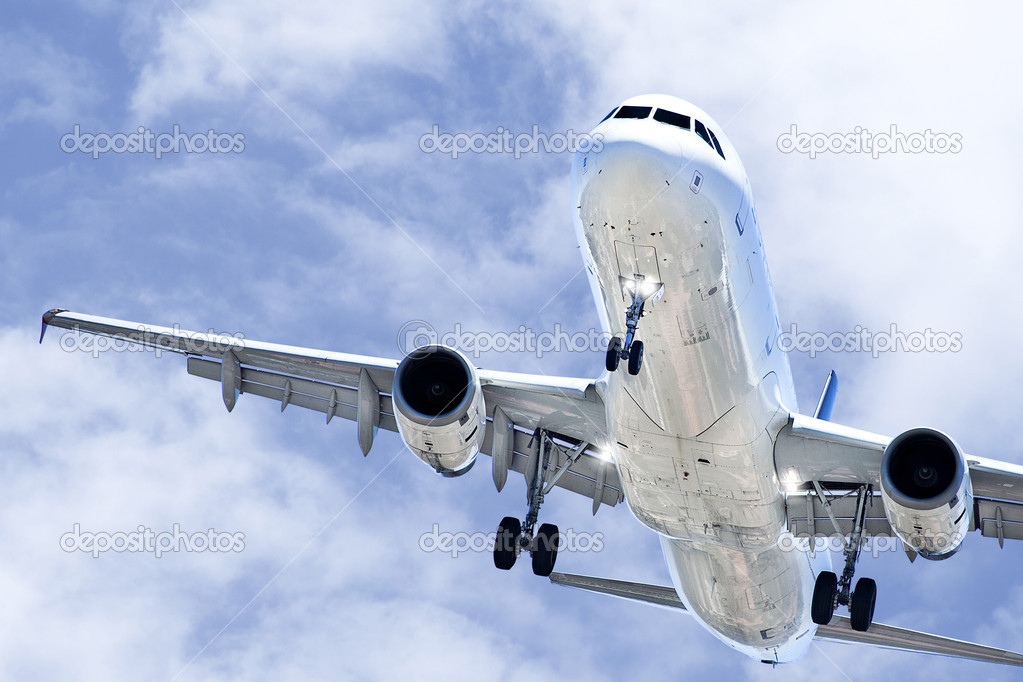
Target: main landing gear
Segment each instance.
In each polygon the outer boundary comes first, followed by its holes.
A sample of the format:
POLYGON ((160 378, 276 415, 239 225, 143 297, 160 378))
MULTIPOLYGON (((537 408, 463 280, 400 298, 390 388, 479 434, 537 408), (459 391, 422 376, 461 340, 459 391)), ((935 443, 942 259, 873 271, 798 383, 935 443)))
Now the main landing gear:
POLYGON ((550 576, 553 571, 557 556, 559 540, 558 526, 548 523, 542 524, 534 533, 540 509, 544 499, 546 474, 552 467, 552 448, 558 447, 543 429, 538 428, 533 437, 527 471, 530 480, 527 494, 528 508, 525 522, 513 517, 505 517, 498 527, 494 550, 494 562, 497 569, 510 570, 521 552, 527 551, 531 554, 533 574, 544 577, 550 576))
POLYGON ((621 359, 628 360, 628 373, 637 376, 642 366, 644 345, 642 341, 635 340, 636 331, 647 300, 651 300, 652 307, 664 292, 663 284, 648 279, 642 275, 635 275, 635 279, 620 278, 624 292, 631 296, 631 303, 626 312, 626 333, 624 341, 617 335, 610 340, 606 354, 605 368, 610 372, 617 371, 621 359))
MULTIPOLYGON (((824 571, 817 575, 811 605, 811 617, 815 624, 826 625, 831 621, 835 610, 839 604, 850 607, 850 624, 853 630, 866 632, 872 623, 876 599, 876 582, 869 578, 860 578, 850 593, 856 563, 860 551, 867 501, 870 495, 870 485, 863 485, 858 490, 857 505, 852 534, 846 542, 844 551, 845 565, 841 578, 831 571, 824 571)), ((823 490, 818 482, 814 481, 816 491, 837 530, 838 524, 823 490)))

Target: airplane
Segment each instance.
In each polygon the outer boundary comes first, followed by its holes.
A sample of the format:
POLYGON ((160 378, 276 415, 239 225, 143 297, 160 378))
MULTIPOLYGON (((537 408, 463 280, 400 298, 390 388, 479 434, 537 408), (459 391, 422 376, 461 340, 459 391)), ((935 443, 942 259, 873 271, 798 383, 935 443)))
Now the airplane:
POLYGON ((359 447, 367 455, 379 428, 397 432, 412 452, 443 477, 462 476, 485 454, 499 493, 512 471, 524 475, 529 495, 524 517, 507 516, 497 525, 494 565, 506 571, 527 554, 534 573, 553 583, 680 610, 734 650, 768 664, 795 662, 819 639, 1023 666, 1020 653, 872 622, 878 588, 870 577, 853 578, 861 550, 867 538, 898 538, 912 560, 944 560, 957 553, 971 530, 999 541, 1023 539, 1023 467, 967 454, 949 436, 932 428, 915 428, 890 438, 831 422, 838 382, 832 372, 811 415, 799 414, 788 357, 776 344, 781 328, 750 184, 737 152, 718 124, 694 104, 668 95, 643 95, 622 101, 592 130, 593 145, 575 152, 570 176, 573 222, 603 330, 611 336, 597 379, 526 375, 476 368, 461 351, 441 345, 425 345, 396 360, 295 347, 144 324, 54 309, 44 313, 40 341, 49 326, 122 339, 186 356, 188 374, 220 382, 225 407, 232 411, 240 395, 250 394, 316 411, 356 422, 359 447), (625 501, 637 520, 658 535, 669 568, 671 587, 554 572, 560 535, 555 523, 538 524, 544 497, 557 487, 591 499, 593 511, 625 501), (818 538, 840 538, 845 561, 840 574, 832 570, 830 552, 813 550, 818 538))

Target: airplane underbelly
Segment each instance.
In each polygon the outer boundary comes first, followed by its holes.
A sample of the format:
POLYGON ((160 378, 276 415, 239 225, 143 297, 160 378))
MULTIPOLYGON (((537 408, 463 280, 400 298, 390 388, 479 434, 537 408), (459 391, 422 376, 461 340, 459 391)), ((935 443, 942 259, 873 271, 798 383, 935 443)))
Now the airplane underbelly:
POLYGON ((643 419, 633 411, 626 410, 608 415, 616 438, 615 459, 630 508, 640 521, 657 532, 673 538, 712 542, 735 548, 764 548, 776 543, 784 525, 784 504, 773 463, 773 433, 784 421, 785 414, 772 399, 776 382, 770 377, 697 438, 685 438, 643 427, 643 419))

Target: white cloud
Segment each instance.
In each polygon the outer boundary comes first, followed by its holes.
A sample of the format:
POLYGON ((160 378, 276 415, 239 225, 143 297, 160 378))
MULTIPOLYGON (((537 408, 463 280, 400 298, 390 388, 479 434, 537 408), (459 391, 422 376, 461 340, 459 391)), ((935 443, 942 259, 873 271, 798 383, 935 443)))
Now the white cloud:
POLYGON ((445 67, 444 43, 435 39, 444 32, 444 16, 448 8, 404 2, 377 2, 355 6, 324 2, 284 5, 272 2, 238 2, 225 0, 194 5, 186 2, 162 11, 153 48, 155 58, 143 67, 131 107, 143 119, 169 112, 179 105, 194 106, 197 102, 228 103, 248 92, 259 98, 251 79, 286 106, 294 97, 307 105, 335 100, 361 69, 398 69, 428 75, 445 67))
POLYGON ((66 126, 66 133, 71 131, 70 121, 77 121, 84 115, 89 117, 91 108, 101 99, 101 80, 85 59, 67 53, 45 35, 33 30, 18 33, 7 30, 0 33, 0 60, 5 66, 0 72, 0 95, 4 104, 0 109, 0 132, 12 124, 42 121, 59 128, 66 126))

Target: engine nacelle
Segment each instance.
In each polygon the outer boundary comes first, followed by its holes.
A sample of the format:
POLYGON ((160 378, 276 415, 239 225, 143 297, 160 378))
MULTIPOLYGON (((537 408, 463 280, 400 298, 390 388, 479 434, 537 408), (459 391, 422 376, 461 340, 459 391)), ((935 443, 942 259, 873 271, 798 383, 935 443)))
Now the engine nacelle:
POLYGON ((947 435, 933 429, 917 428, 905 432, 894 438, 884 450, 880 475, 881 493, 887 518, 898 537, 922 557, 933 560, 945 559, 958 551, 970 527, 973 504, 969 470, 963 453, 947 435))
POLYGON ((443 346, 432 345, 420 348, 405 357, 397 367, 394 377, 392 393, 394 412, 399 432, 407 445, 416 455, 444 476, 458 476, 469 471, 478 454, 486 432, 486 412, 480 380, 474 368, 460 352, 443 346))

